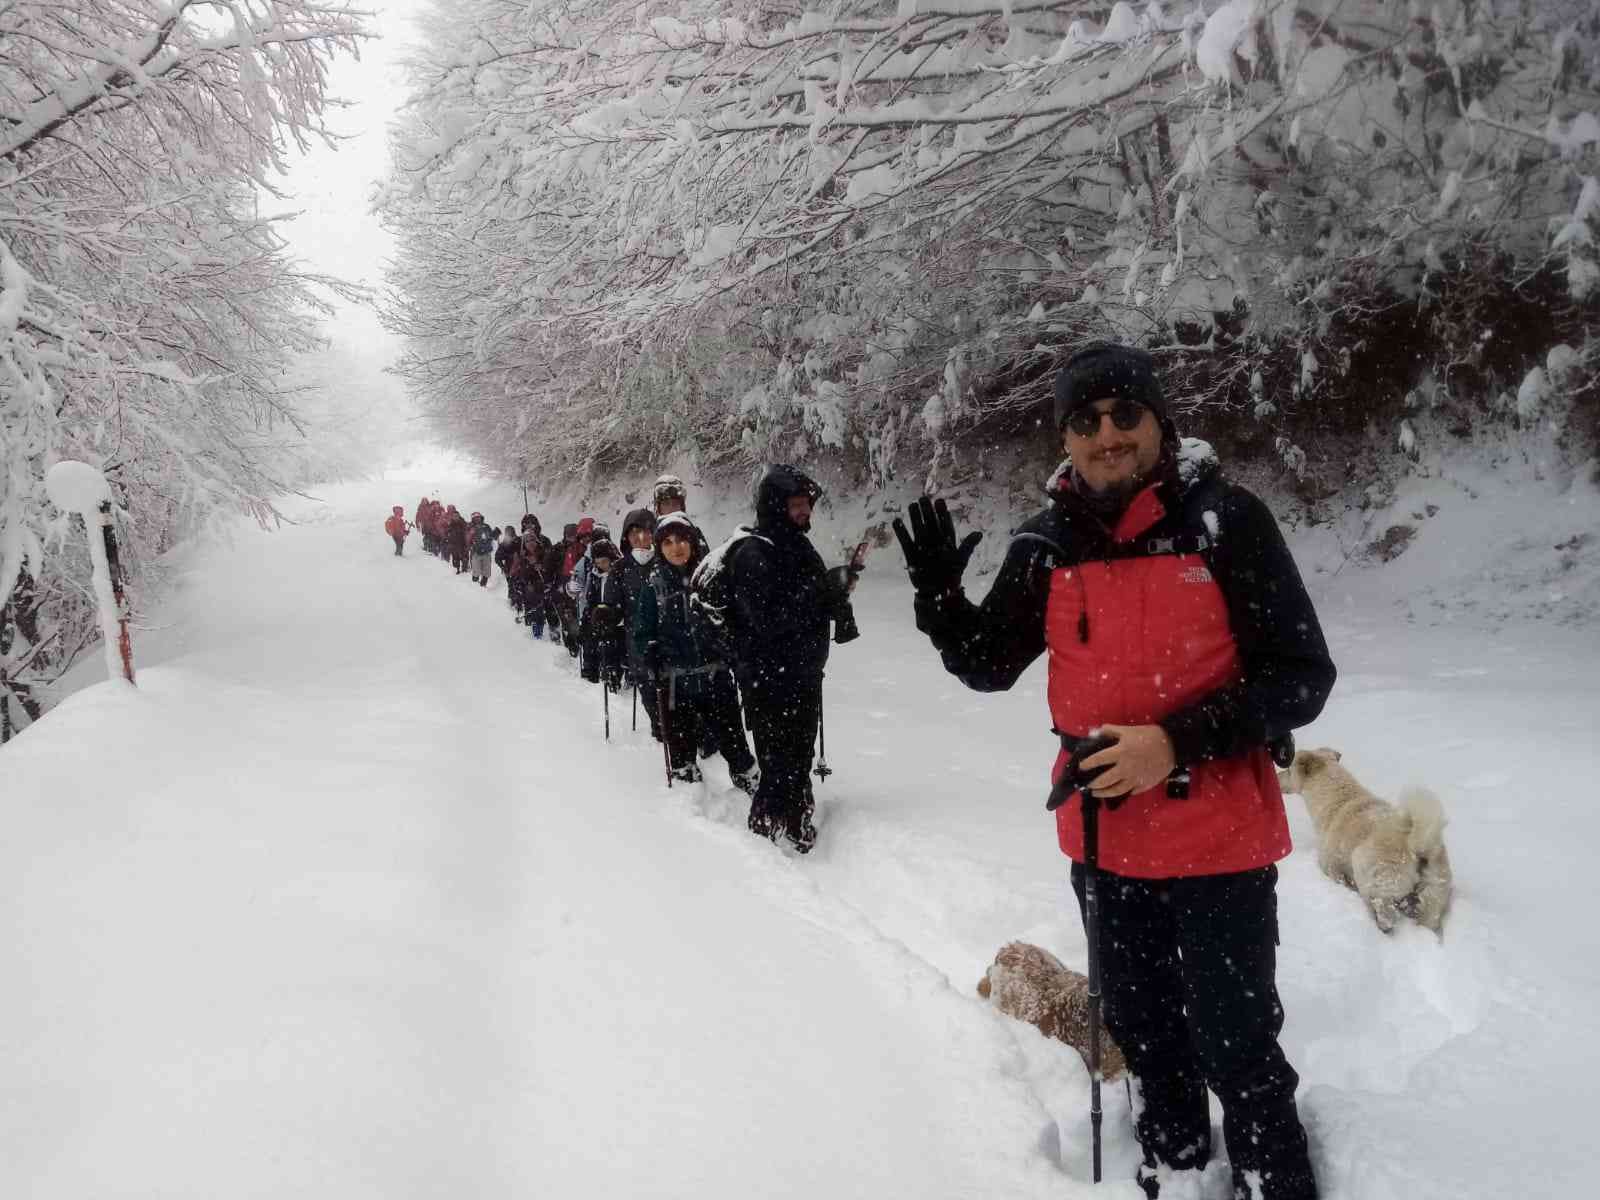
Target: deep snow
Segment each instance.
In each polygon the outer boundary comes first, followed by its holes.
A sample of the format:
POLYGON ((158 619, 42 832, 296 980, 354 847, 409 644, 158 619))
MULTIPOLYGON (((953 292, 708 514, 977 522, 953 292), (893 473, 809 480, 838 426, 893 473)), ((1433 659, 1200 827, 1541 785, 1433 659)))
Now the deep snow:
MULTIPOLYGON (((826 691, 831 779, 823 787, 818 851, 797 860, 749 837, 718 761, 705 788, 664 788, 658 749, 614 711, 612 744, 602 741, 599 691, 578 681, 567 658, 510 623, 499 586, 483 592, 419 550, 397 560, 380 526, 392 502, 414 507, 420 484, 396 481, 332 489, 280 533, 252 530, 184 560, 174 601, 137 643, 139 689, 88 686, 0 753, 6 825, 0 868, 8 935, 0 944, 0 1193, 34 1199, 112 1197, 1087 1196, 1087 1076, 1073 1052, 991 1012, 972 988, 1002 942, 1032 939, 1082 969, 1083 943, 1043 799, 1051 750, 1039 666, 1003 697, 965 692, 913 628, 897 550, 878 551, 857 598, 863 640, 835 651, 826 691)), ((1385 939, 1349 894, 1317 873, 1303 806, 1289 799, 1298 851, 1282 865, 1280 983, 1304 1112, 1328 1200, 1581 1195, 1600 1041, 1590 1018, 1600 981, 1596 942, 1597 651, 1583 624, 1508 601, 1544 584, 1542 545, 1594 526, 1593 493, 1476 480, 1471 504, 1444 505, 1394 565, 1352 569, 1320 533, 1295 540, 1342 672, 1332 703, 1301 744, 1336 744, 1355 773, 1381 793, 1420 780, 1444 798, 1458 893, 1442 942, 1411 926, 1385 939)), ((1126 1100, 1108 1088, 1106 1197, 1135 1200, 1126 1100)), ((443 498, 511 518, 513 490, 455 482, 443 498)), ((713 539, 732 530, 732 513, 706 521, 713 539)), ((1206 1200, 1227 1195, 1214 1170, 1206 1200)))

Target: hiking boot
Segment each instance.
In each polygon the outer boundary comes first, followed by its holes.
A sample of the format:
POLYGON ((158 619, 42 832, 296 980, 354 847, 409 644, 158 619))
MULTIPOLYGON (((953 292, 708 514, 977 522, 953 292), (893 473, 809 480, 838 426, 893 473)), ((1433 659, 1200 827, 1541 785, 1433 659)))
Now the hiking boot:
POLYGON ((730 772, 732 785, 753 798, 759 785, 760 775, 759 766, 753 765, 747 770, 742 772, 730 772))
POLYGON ((816 844, 818 833, 812 821, 812 814, 809 804, 785 822, 783 832, 798 853, 807 854, 816 844))
POLYGON ((770 815, 752 808, 747 823, 748 830, 757 836, 775 843, 781 831, 781 824, 770 815))
POLYGON ((672 769, 671 774, 673 781, 687 783, 697 783, 702 781, 703 775, 697 764, 689 764, 685 766, 672 769))

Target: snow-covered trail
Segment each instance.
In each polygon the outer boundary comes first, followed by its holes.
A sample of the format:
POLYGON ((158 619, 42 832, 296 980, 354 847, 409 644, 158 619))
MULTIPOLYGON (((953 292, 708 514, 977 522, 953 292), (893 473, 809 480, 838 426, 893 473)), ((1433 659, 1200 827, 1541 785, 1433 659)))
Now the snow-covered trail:
POLYGON ((366 512, 268 537, 250 533, 202 562, 172 619, 182 645, 146 652, 137 695, 105 686, 78 695, 4 758, 11 835, 0 860, 9 923, 0 1011, 1 1192, 32 1196, 680 1196, 691 1194, 918 1196, 1057 1193, 1060 1174, 1034 1147, 1049 1118, 1024 1086, 999 1071, 1010 1039, 922 962, 902 952, 775 850, 696 813, 711 802, 698 789, 665 791, 653 745, 615 713, 616 746, 601 741, 599 693, 576 682, 567 659, 512 626, 502 604, 428 558, 376 553, 366 512))
MULTIPOLYGON (((857 598, 864 639, 835 652, 826 693, 832 779, 820 788, 822 843, 799 861, 749 837, 719 765, 708 787, 664 789, 658 748, 614 712, 612 744, 602 740, 598 690, 577 681, 569 660, 510 623, 498 588, 483 592, 420 553, 394 560, 378 526, 392 499, 383 487, 350 487, 307 510, 308 524, 199 555, 160 633, 141 640, 141 691, 85 690, 0 754, 8 833, 0 853, 1 971, 19 984, 0 995, 0 1195, 93 1196, 1087 1196, 1087 1078, 1073 1052, 989 1011, 971 991, 997 947, 1014 937, 1038 942, 1081 969, 1084 949, 1042 793, 1051 753, 1039 667, 1003 697, 965 692, 910 624, 908 595, 892 549, 875 561, 857 598)), ((1458 894, 1443 943, 1412 927, 1386 939, 1302 848, 1282 865, 1280 978, 1288 1047, 1327 1200, 1572 1194, 1584 1177, 1600 1038, 1589 1018, 1600 977, 1596 950, 1600 652, 1584 637, 1534 623, 1482 633, 1398 625, 1379 581, 1312 578, 1342 677, 1329 710, 1301 743, 1338 745, 1359 777, 1383 794, 1418 779, 1444 797, 1458 894)), ((1126 1101, 1107 1091, 1107 1200, 1135 1200, 1126 1101)), ((451 498, 511 513, 511 490, 457 488, 451 498)), ((1297 845, 1313 844, 1302 806, 1290 799, 1297 845)), ((1202 1200, 1228 1195, 1214 1171, 1202 1200)))

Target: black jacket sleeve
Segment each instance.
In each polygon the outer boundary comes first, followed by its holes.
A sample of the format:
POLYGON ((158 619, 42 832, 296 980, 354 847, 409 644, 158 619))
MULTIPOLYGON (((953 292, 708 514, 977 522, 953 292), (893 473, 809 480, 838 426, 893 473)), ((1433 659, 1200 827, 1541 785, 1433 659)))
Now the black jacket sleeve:
POLYGON ((916 623, 938 649, 947 670, 972 689, 985 692, 1008 690, 1045 648, 1045 619, 1050 571, 1040 568, 1041 544, 1033 539, 1015 539, 982 606, 974 606, 958 587, 939 594, 918 594, 915 599, 916 623))
POLYGON ((1261 500, 1242 488, 1232 487, 1218 503, 1216 543, 1211 553, 1211 568, 1224 595, 1242 667, 1241 681, 1210 693, 1159 722, 1170 737, 1178 765, 1239 755, 1310 722, 1320 713, 1334 683, 1336 671, 1309 596, 1273 516, 1261 500))

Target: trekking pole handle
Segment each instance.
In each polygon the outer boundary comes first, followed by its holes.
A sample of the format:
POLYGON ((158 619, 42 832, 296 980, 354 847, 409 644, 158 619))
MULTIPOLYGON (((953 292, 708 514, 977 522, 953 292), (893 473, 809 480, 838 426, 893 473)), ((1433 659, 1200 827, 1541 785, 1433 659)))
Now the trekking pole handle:
MULTIPOLYGON (((1086 785, 1103 772, 1107 767, 1098 767, 1085 772, 1082 767, 1083 760, 1115 744, 1118 740, 1111 735, 1101 734, 1089 737, 1078 737, 1052 730, 1060 739, 1062 747, 1069 755, 1069 761, 1052 787, 1047 800, 1046 810, 1053 812, 1066 802, 1074 792, 1083 791, 1088 795, 1086 785)), ((1123 797, 1106 798, 1109 807, 1119 803, 1123 797)))

